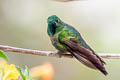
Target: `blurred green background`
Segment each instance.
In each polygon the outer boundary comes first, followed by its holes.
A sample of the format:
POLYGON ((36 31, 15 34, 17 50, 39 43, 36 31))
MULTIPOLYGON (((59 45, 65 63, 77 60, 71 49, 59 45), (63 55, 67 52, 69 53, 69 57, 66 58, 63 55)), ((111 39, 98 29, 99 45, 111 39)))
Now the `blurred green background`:
MULTIPOLYGON (((82 35, 83 37, 95 51, 100 53, 104 52, 109 53, 119 53, 120 51, 120 4, 119 6, 120 2, 119 0, 84 0, 68 2, 59 2, 52 0, 0 0, 0 44, 31 49, 33 49, 55 51, 55 49, 51 44, 51 43, 47 34, 47 18, 52 15, 56 15, 62 19, 65 22, 69 24, 74 26, 82 35)), ((59 58, 43 57, 39 56, 27 55, 19 53, 6 53, 9 57, 9 63, 14 63, 18 65, 23 67, 28 64, 28 67, 32 67, 43 63, 46 61, 50 61, 53 65, 55 70, 55 75, 53 79, 54 80, 120 80, 120 60, 118 59, 105 59, 106 63, 107 63, 106 68, 109 74, 107 77, 105 76, 101 73, 97 71, 88 68, 83 65, 76 60, 74 59, 61 58, 60 60, 59 58)))

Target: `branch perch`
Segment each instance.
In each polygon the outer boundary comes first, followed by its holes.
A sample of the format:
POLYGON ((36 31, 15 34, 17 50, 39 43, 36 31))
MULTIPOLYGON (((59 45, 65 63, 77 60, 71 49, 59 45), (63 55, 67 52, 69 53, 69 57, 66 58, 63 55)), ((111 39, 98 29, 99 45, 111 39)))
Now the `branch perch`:
MULTIPOLYGON (((56 57, 62 57, 73 58, 73 56, 69 54, 60 54, 62 55, 57 54, 57 52, 46 51, 34 50, 21 48, 13 47, 4 45, 0 45, 0 50, 2 50, 6 52, 15 52, 19 53, 30 54, 34 55, 43 56, 56 57)), ((99 53, 97 54, 103 58, 110 59, 120 59, 120 54, 116 53, 99 53)))

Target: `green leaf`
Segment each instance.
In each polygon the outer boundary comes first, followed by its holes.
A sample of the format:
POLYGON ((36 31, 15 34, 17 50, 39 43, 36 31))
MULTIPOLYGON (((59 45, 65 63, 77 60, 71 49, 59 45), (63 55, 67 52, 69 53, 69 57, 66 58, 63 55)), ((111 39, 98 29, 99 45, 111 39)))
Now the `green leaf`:
POLYGON ((8 58, 3 51, 0 50, 0 57, 6 60, 7 62, 8 60, 8 58))
POLYGON ((26 77, 22 72, 21 68, 18 66, 16 66, 17 69, 21 76, 23 80, 26 80, 26 77))
POLYGON ((21 68, 18 66, 16 66, 16 67, 20 74, 23 80, 32 80, 29 75, 29 70, 27 66, 25 66, 25 68, 24 73, 23 73, 21 68))
POLYGON ((26 79, 27 80, 30 78, 29 74, 29 70, 27 66, 25 66, 24 77, 25 75, 26 79))

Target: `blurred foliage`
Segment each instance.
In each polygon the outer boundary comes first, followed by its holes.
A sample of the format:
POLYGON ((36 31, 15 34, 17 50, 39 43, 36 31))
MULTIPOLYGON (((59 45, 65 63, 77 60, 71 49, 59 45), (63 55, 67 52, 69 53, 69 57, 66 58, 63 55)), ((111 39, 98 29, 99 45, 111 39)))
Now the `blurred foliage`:
POLYGON ((16 66, 16 67, 22 78, 22 80, 32 80, 29 75, 29 71, 28 67, 25 67, 24 73, 22 70, 19 66, 16 66))
MULTIPOLYGON (((52 64, 48 62, 44 63, 43 65, 37 66, 32 68, 30 72, 29 71, 28 67, 26 66, 25 65, 25 70, 24 70, 18 66, 16 66, 13 64, 8 65, 6 61, 3 61, 7 59, 3 57, 4 60, 0 60, 0 80, 39 80, 41 78, 43 80, 52 80, 54 74, 54 70, 52 64), (21 76, 20 78, 18 77, 21 76), (30 74, 31 72, 31 76, 30 74)), ((2 54, 4 54, 3 51, 2 54)))
POLYGON ((3 51, 0 50, 0 57, 6 60, 7 62, 8 60, 8 58, 3 51))
MULTIPOLYGON (((54 14, 61 18, 61 20, 62 20, 67 23, 74 26, 82 35, 86 42, 97 52, 120 52, 119 45, 120 47, 120 42, 119 44, 120 38, 119 36, 120 32, 120 14, 120 1, 118 0, 85 0, 66 2, 66 3, 53 0, 0 0, 0 44, 14 46, 18 47, 34 49, 43 50, 48 50, 52 51, 55 50, 51 44, 51 43, 47 34, 47 17, 48 17, 54 14)), ((46 57, 35 56, 22 54, 17 54, 10 52, 12 53, 7 53, 8 57, 10 58, 8 62, 9 63, 13 63, 22 67, 24 67, 24 65, 28 65, 28 67, 36 66, 37 65, 41 64, 46 61, 48 61, 52 63, 54 67, 55 71, 55 75, 53 79, 54 80, 106 80, 104 79, 113 80, 119 80, 120 60, 105 60, 107 64, 106 68, 109 73, 110 74, 106 77, 99 72, 88 68, 84 66, 76 60, 72 59, 66 59, 62 58, 62 59, 46 57)))

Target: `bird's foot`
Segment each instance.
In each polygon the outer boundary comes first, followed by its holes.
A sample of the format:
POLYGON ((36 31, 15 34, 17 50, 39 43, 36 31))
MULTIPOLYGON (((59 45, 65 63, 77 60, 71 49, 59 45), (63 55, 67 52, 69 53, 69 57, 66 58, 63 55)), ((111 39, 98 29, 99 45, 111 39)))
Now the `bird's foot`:
POLYGON ((57 54, 60 59, 62 56, 62 52, 58 51, 57 54))
POLYGON ((58 51, 57 54, 59 58, 64 57, 68 57, 73 58, 73 55, 71 54, 63 54, 62 52, 58 51))

